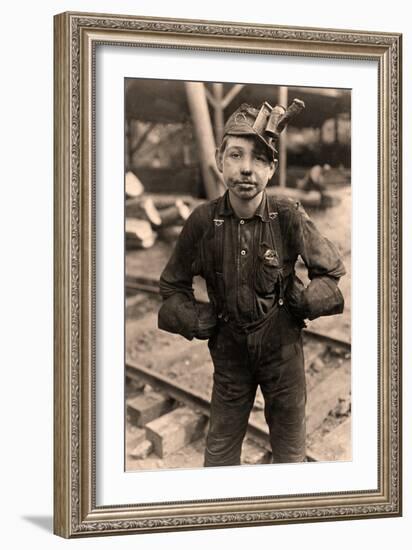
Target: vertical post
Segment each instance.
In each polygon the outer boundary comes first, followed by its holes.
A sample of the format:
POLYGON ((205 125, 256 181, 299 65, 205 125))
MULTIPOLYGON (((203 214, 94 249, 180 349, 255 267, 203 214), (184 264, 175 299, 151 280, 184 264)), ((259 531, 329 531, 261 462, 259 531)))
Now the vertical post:
MULTIPOLYGON (((286 187, 287 165, 287 155, 286 136, 287 128, 280 134, 279 141, 279 186, 286 187)), ((284 86, 279 86, 279 99, 278 103, 287 109, 288 103, 288 88, 284 86)))
POLYGON ((224 90, 223 87, 223 83, 213 83, 212 86, 215 101, 214 106, 214 120, 216 143, 220 144, 223 138, 224 124, 223 99, 223 94, 224 90))
POLYGON ((212 199, 218 197, 223 190, 223 183, 221 187, 213 169, 215 158, 215 144, 212 127, 207 102, 204 84, 200 82, 185 82, 185 88, 188 102, 195 130, 196 137, 200 155, 202 174, 206 192, 207 198, 212 199))
POLYGON ((132 132, 130 127, 131 123, 126 117, 124 129, 125 127, 125 145, 124 149, 125 159, 124 158, 125 173, 130 170, 131 162, 131 145, 130 147, 131 136, 132 132))

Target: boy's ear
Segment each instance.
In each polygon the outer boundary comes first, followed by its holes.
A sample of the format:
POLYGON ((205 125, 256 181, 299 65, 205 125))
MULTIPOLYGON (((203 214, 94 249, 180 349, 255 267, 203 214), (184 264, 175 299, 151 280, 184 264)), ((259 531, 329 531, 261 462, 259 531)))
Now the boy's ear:
POLYGON ((222 156, 223 156, 219 148, 216 148, 215 153, 215 158, 217 167, 220 173, 221 172, 222 174, 223 170, 223 165, 222 156))
POLYGON ((270 179, 274 175, 277 169, 279 161, 277 160, 279 159, 275 159, 270 163, 271 165, 271 174, 270 179))

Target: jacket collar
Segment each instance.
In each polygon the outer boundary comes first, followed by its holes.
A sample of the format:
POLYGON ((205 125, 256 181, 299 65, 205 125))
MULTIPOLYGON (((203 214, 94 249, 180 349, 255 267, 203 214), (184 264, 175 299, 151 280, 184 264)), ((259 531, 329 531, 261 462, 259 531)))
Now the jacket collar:
MULTIPOLYGON (((275 212, 269 208, 269 202, 266 193, 264 189, 262 200, 257 209, 254 215, 260 217, 264 222, 268 222, 276 216, 275 212)), ((229 196, 229 191, 226 191, 223 196, 218 199, 217 214, 221 216, 236 216, 236 215, 230 203, 229 196)))

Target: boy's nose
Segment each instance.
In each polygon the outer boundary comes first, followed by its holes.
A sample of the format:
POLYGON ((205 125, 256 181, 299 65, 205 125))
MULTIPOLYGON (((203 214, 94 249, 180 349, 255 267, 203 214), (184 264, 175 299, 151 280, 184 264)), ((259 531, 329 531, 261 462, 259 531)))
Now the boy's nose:
POLYGON ((241 171, 242 174, 251 174, 252 170, 251 159, 245 157, 242 162, 241 171))

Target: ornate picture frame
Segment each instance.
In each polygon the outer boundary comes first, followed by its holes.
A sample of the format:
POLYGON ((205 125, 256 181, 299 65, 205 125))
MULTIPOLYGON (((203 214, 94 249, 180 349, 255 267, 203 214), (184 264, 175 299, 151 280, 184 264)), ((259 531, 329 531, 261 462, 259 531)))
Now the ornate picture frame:
POLYGON ((54 400, 54 532, 67 538, 94 535, 154 532, 379 517, 399 516, 401 512, 401 120, 401 34, 340 30, 299 28, 224 22, 180 20, 102 14, 65 13, 55 16, 54 52, 55 84, 54 198, 55 264, 54 293, 55 297, 54 400), (140 502, 137 494, 135 504, 98 504, 96 469, 96 307, 96 192, 96 48, 101 45, 230 53, 295 56, 314 59, 369 60, 377 63, 378 130, 377 143, 378 219, 377 266, 378 287, 377 384, 378 392, 377 487, 336 492, 209 499, 195 499, 188 501, 140 502))

